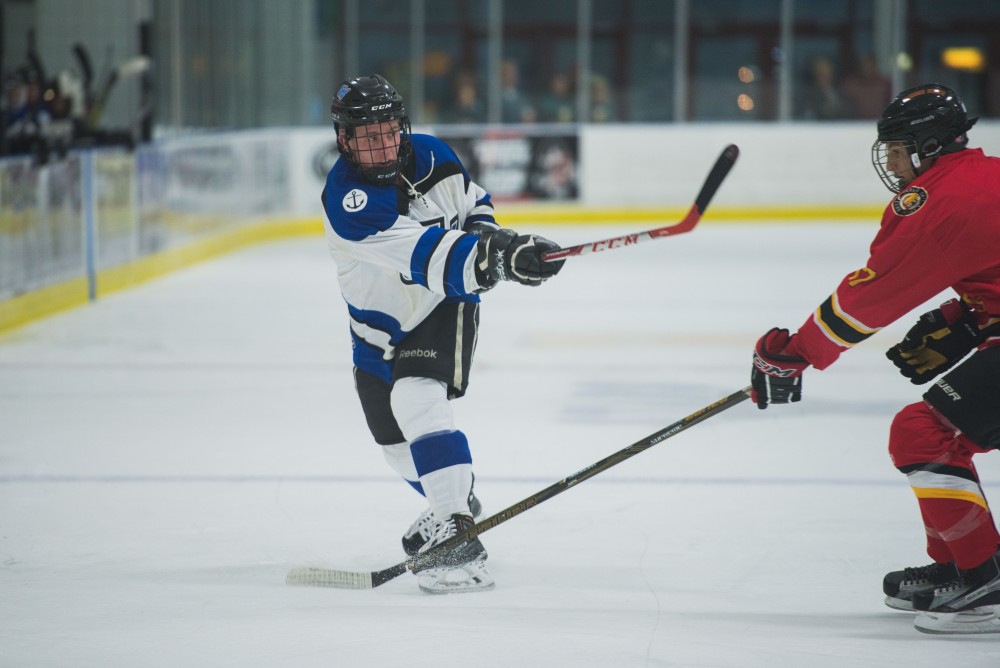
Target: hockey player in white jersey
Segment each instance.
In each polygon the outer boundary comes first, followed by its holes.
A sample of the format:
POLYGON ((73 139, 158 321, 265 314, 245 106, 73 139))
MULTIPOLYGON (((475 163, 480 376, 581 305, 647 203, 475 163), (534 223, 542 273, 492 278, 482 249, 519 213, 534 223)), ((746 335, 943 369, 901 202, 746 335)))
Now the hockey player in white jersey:
MULTIPOLYGON (((480 295, 504 279, 535 287, 559 272, 563 261, 543 262, 542 254, 559 246, 537 235, 521 234, 497 226, 489 193, 472 181, 451 147, 430 135, 412 134, 403 98, 385 78, 375 74, 344 80, 334 95, 331 111, 341 157, 329 172, 323 194, 326 236, 350 316, 355 383, 368 425, 391 467, 425 497, 429 505, 403 536, 404 549, 411 555, 430 548, 473 525, 481 507, 474 494, 471 451, 466 436, 455 425, 450 400, 464 395, 478 335, 480 295)), ((487 553, 477 536, 417 571, 420 589, 433 593, 490 589, 495 584, 485 565, 487 553)))

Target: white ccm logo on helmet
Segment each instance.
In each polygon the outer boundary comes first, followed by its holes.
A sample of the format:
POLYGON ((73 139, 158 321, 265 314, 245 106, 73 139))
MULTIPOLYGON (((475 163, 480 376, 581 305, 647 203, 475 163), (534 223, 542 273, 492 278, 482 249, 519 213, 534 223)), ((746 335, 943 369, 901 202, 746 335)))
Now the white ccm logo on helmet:
POLYGON ((374 104, 371 108, 372 111, 377 111, 391 108, 392 104, 390 102, 389 104, 375 105, 374 104))

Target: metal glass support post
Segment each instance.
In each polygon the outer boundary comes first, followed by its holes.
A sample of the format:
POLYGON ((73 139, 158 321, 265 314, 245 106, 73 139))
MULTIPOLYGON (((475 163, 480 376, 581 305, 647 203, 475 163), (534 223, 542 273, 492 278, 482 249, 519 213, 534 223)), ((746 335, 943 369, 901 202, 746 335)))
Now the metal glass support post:
POLYGON ((576 117, 578 123, 585 123, 590 121, 590 88, 589 83, 591 76, 592 15, 592 0, 577 0, 577 46, 576 50, 578 67, 577 78, 577 112, 576 117))
POLYGON ((85 271, 88 288, 88 299, 92 302, 96 300, 97 296, 96 253, 97 240, 96 229, 96 197, 94 185, 94 150, 87 149, 82 151, 80 155, 81 165, 81 192, 85 271))
POLYGON ((792 118, 793 80, 793 48, 794 0, 782 0, 781 5, 780 28, 780 60, 778 64, 778 121, 787 121, 792 118))
POLYGON ((673 122, 683 122, 687 120, 687 106, 689 90, 689 84, 687 75, 689 64, 688 55, 690 28, 690 14, 689 0, 676 0, 674 15, 674 99, 673 122))
POLYGON ((409 101, 408 108, 411 119, 417 123, 425 122, 424 115, 425 81, 424 73, 425 51, 425 0, 411 0, 410 24, 410 58, 411 64, 409 101))
POLYGON ((488 13, 487 78, 487 122, 498 125, 501 121, 502 104, 501 100, 502 90, 501 76, 502 44, 503 4, 502 0, 489 0, 488 13))
POLYGON ((347 77, 364 76, 358 70, 360 58, 358 37, 359 33, 359 13, 358 0, 345 0, 344 7, 344 62, 345 70, 341 76, 335 77, 338 81, 347 77))

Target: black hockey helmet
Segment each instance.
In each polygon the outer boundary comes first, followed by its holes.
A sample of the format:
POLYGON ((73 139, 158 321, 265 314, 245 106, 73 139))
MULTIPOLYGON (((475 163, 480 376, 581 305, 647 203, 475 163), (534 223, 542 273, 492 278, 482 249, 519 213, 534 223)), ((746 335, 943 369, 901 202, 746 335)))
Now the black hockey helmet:
POLYGON ((877 123, 877 139, 872 147, 872 161, 882 180, 891 191, 898 193, 901 187, 899 177, 886 169, 887 144, 901 144, 908 151, 916 174, 920 174, 924 159, 964 149, 968 140, 966 133, 976 122, 978 118, 969 119, 964 103, 954 91, 940 84, 923 84, 906 90, 897 95, 883 112, 877 123))
POLYGON ((410 124, 403 98, 387 79, 377 73, 367 76, 346 79, 339 85, 331 106, 331 116, 338 135, 338 150, 368 181, 379 184, 389 184, 394 182, 412 152, 410 124), (356 129, 360 126, 379 123, 397 120, 399 127, 399 141, 395 161, 384 164, 361 163, 356 151, 351 149, 348 143, 355 135, 356 129))

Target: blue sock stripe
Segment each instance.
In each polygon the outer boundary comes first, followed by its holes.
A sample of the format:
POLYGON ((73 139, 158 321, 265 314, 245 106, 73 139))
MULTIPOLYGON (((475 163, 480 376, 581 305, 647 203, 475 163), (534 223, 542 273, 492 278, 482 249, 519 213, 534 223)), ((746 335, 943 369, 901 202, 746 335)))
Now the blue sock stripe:
POLYGON ((421 438, 411 443, 410 450, 418 475, 422 476, 434 471, 460 464, 472 464, 471 454, 466 436, 459 430, 431 435, 421 438))
POLYGON ((419 481, 412 481, 404 479, 407 483, 413 487, 417 492, 423 496, 426 496, 423 490, 422 485, 419 481))

